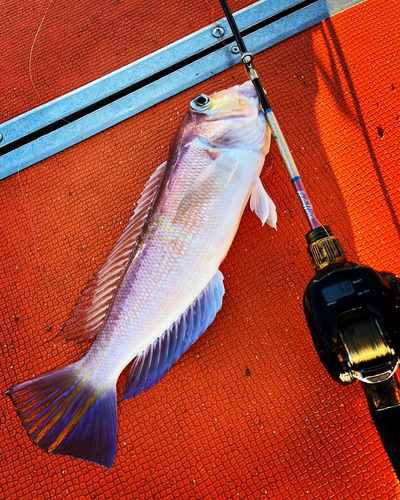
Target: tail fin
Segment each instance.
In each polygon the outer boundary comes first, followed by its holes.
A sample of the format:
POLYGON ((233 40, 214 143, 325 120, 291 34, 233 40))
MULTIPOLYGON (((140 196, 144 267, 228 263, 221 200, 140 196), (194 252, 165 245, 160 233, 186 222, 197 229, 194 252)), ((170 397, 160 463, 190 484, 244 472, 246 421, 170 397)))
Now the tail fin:
POLYGON ((43 375, 9 389, 6 394, 10 396, 26 429, 31 440, 46 452, 81 458, 101 465, 110 468, 114 462, 116 451, 117 419, 116 400, 116 386, 101 391, 97 390, 87 381, 82 380, 78 375, 76 365, 71 365, 66 367, 43 375))

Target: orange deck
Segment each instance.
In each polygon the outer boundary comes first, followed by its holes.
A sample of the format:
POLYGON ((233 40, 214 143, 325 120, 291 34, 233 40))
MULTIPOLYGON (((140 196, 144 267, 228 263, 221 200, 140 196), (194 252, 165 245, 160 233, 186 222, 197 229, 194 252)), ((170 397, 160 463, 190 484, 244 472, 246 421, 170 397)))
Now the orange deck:
MULTIPOLYGON (((313 273, 307 257, 304 234, 309 230, 275 145, 266 161, 272 171, 262 179, 278 208, 278 233, 265 226, 247 209, 232 248, 222 266, 227 290, 223 308, 213 325, 154 388, 134 400, 119 403, 118 455, 112 470, 70 458, 45 454, 29 440, 9 399, 1 395, 0 497, 6 499, 170 499, 400 499, 400 486, 370 418, 361 385, 342 387, 332 381, 316 355, 302 309, 302 294, 313 273)), ((242 68, 237 66, 57 155, 0 182, 0 277, 1 393, 14 384, 80 358, 89 345, 54 339, 86 283, 99 269, 125 226, 146 180, 167 155, 169 143, 194 94, 222 89, 246 79, 242 68)), ((273 47, 256 57, 254 61, 321 221, 331 226, 352 260, 400 275, 400 174, 399 163, 400 115, 399 38, 400 4, 392 0, 369 0, 273 47)), ((9 0, 2 13, 0 118, 2 122, 135 60, 223 17, 218 2, 154 2, 122 1, 88 2, 9 0), (28 61, 35 33, 46 13, 42 28, 28 61)), ((242 0, 230 3, 234 11, 247 5, 242 0)), ((117 385, 120 397, 126 371, 117 385)))

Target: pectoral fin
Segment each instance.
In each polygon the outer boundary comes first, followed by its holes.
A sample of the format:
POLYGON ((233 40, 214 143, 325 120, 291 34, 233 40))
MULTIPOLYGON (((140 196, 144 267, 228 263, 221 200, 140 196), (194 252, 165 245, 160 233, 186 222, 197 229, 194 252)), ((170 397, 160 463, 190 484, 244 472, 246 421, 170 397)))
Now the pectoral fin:
POLYGON ((258 177, 254 184, 251 191, 250 206, 251 210, 255 212, 260 219, 263 226, 265 222, 276 230, 277 216, 276 211, 276 207, 274 203, 265 190, 263 186, 259 177, 258 177))
POLYGON ((191 207, 194 208, 200 203, 204 202, 208 199, 217 198, 219 194, 225 190, 235 173, 239 165, 239 161, 235 158, 233 158, 227 153, 222 153, 201 172, 194 181, 192 185, 187 191, 177 209, 175 220, 176 221, 186 216, 191 207))

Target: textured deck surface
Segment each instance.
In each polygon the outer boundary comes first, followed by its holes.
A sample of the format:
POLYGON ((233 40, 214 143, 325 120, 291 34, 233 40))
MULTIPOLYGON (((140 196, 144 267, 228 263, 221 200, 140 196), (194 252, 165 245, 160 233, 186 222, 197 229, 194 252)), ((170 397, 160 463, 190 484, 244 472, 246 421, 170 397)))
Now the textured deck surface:
MULTIPOLYGON (((400 487, 370 418, 361 386, 341 387, 332 381, 317 358, 302 310, 302 294, 313 273, 306 254, 304 235, 308 228, 274 144, 266 164, 272 171, 262 179, 278 208, 278 233, 264 226, 247 208, 230 253, 222 265, 227 290, 223 308, 213 325, 152 390, 134 400, 119 403, 118 457, 112 470, 65 457, 47 455, 30 442, 5 391, 12 385, 80 358, 89 346, 54 339, 87 282, 101 266, 124 228, 146 180, 167 155, 169 143, 193 94, 223 89, 246 79, 242 68, 235 67, 93 138, 0 182, 0 276, 1 408, 0 499, 129 498, 154 499, 389 499, 400 498, 400 487)), ((400 115, 399 38, 400 4, 393 0, 369 0, 258 55, 255 64, 300 169, 319 218, 333 228, 351 260, 400 274, 400 172, 399 165, 400 115)), ((3 9, 0 35, 1 67, 0 121, 4 121, 135 60, 222 17, 218 2, 193 3, 180 1, 158 3, 154 11, 144 2, 90 0, 73 5, 65 0, 39 2, 10 0, 3 9), (45 13, 44 21, 29 62, 32 41, 45 13)), ((247 4, 231 1, 234 11, 247 4)), ((120 395, 126 372, 117 385, 120 395)))

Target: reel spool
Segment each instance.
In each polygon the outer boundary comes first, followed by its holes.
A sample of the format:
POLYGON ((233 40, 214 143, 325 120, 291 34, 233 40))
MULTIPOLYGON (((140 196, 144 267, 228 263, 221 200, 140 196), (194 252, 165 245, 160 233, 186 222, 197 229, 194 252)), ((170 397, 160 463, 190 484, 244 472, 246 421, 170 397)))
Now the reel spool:
POLYGON ((380 322, 367 311, 360 308, 348 312, 341 315, 338 322, 338 338, 334 342, 337 346, 338 356, 344 368, 345 372, 339 375, 342 381, 346 383, 351 382, 358 379, 366 383, 374 383, 383 381, 385 377, 392 376, 397 367, 397 361, 394 350, 389 346, 382 329, 380 322), (380 374, 373 375, 371 371, 374 366, 386 364, 390 363, 391 369, 380 374), (395 357, 396 361, 393 363, 395 357))

